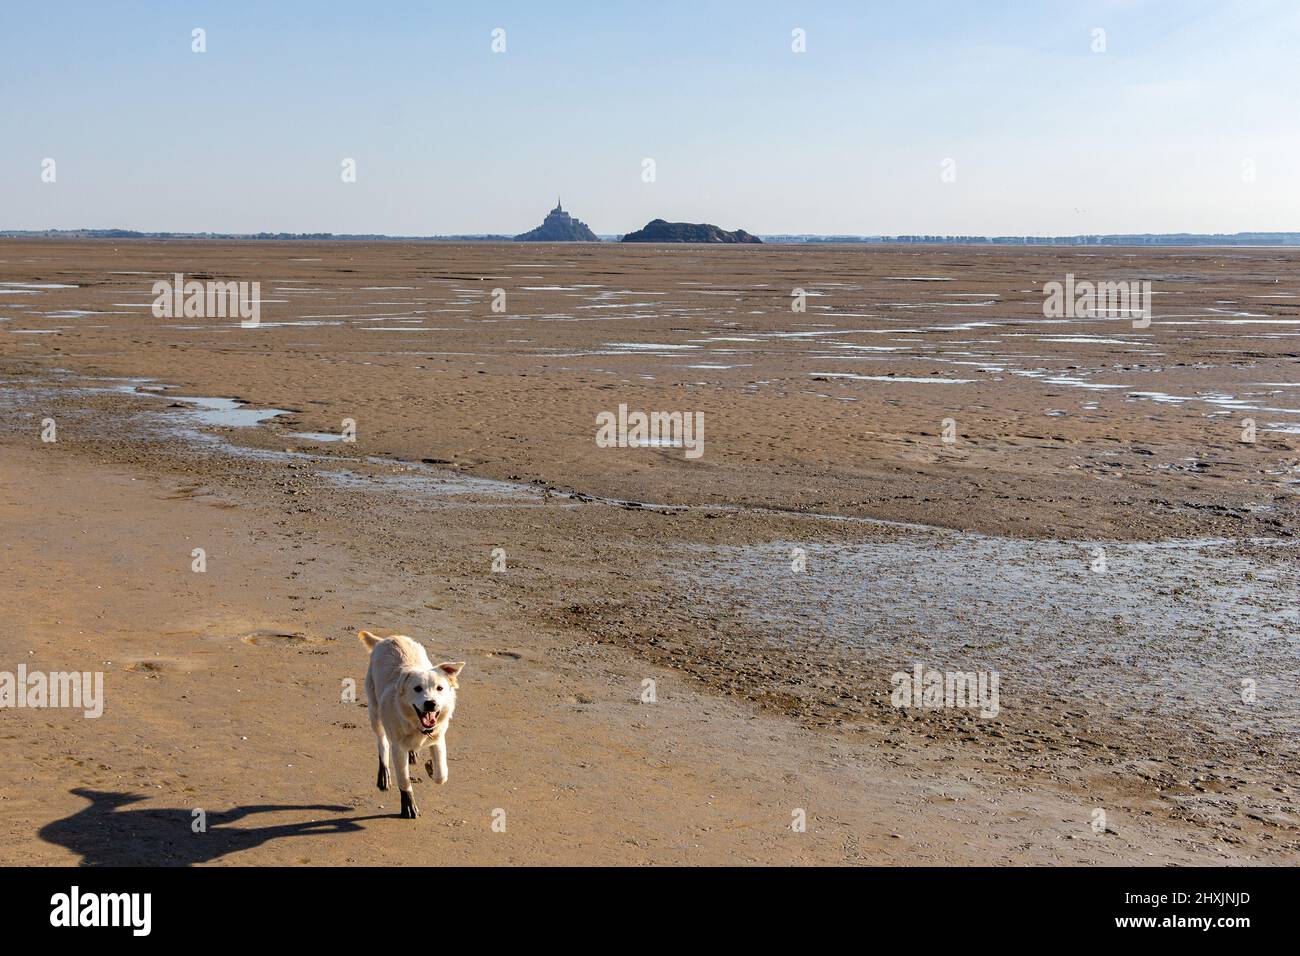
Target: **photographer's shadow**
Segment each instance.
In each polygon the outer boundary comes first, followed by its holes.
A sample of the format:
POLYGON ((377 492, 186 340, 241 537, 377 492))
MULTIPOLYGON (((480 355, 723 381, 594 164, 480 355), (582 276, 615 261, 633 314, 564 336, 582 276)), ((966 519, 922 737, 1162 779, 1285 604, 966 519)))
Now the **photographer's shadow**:
POLYGON ((236 827, 231 825, 256 814, 301 811, 348 812, 352 807, 323 805, 252 805, 206 814, 204 831, 195 832, 194 823, 198 819, 192 811, 177 808, 121 809, 148 798, 135 794, 78 788, 69 791, 90 801, 90 805, 75 813, 41 827, 38 835, 43 841, 65 847, 81 856, 82 866, 186 866, 208 862, 281 838, 362 832, 361 822, 384 817, 374 816, 337 818, 255 827, 236 827))

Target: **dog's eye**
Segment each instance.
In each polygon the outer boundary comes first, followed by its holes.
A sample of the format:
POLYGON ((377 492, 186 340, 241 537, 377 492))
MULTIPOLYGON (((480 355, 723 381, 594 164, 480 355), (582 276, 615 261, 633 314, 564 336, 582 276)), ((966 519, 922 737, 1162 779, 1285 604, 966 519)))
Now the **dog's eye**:
POLYGON ((443 691, 445 690, 445 686, 441 685, 438 685, 436 689, 438 691, 443 691))
POLYGON ((422 689, 423 690, 421 686, 417 685, 414 689, 415 692, 422 692, 422 689))

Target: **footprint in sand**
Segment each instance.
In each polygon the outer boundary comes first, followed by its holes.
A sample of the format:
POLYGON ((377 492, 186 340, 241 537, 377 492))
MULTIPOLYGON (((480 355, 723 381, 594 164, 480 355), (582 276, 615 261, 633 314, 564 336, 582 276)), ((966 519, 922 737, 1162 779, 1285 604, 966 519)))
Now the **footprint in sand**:
POLYGON ((239 635, 239 640, 247 645, 262 647, 286 647, 310 645, 324 643, 322 640, 309 637, 301 632, 286 632, 269 629, 259 629, 239 635))

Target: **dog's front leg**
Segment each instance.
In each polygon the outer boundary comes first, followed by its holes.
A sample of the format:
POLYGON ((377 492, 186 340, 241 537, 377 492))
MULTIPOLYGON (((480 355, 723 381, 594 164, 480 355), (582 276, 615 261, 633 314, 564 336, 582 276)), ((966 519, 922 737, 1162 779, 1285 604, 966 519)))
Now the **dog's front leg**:
POLYGON ((410 777, 408 761, 399 759, 393 761, 400 793, 401 803, 400 817, 404 819, 414 819, 418 817, 418 809, 413 798, 413 785, 410 777))
POLYGON ((445 736, 440 736, 431 745, 431 756, 424 766, 430 779, 437 784, 444 784, 448 778, 448 770, 446 758, 445 736))
POLYGON ((375 721, 375 731, 377 735, 377 744, 379 765, 377 779, 377 786, 380 791, 387 791, 390 785, 390 773, 389 769, 390 757, 389 740, 383 728, 379 723, 375 721))

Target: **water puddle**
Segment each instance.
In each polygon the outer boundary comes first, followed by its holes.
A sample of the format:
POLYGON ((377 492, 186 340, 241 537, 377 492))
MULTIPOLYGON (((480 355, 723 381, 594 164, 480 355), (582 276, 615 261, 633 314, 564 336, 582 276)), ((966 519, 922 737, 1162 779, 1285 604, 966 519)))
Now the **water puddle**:
POLYGON ((934 384, 967 384, 978 380, 962 379, 951 379, 938 376, 921 377, 913 376, 879 375, 866 375, 849 373, 814 372, 808 374, 815 377, 846 379, 861 381, 873 381, 899 383, 934 384))
POLYGON ((1092 390, 1106 390, 1123 389, 1127 387, 1123 385, 1091 382, 1068 376, 1056 376, 1042 379, 1045 383, 1054 385, 1092 390))
MULTIPOLYGON (((179 439, 193 445, 196 452, 274 463, 290 463, 308 467, 315 476, 338 486, 365 492, 395 492, 429 507, 446 506, 456 499, 473 499, 474 507, 533 507, 545 505, 550 492, 534 485, 465 475, 438 463, 408 462, 372 456, 350 457, 236 444, 222 435, 203 430, 211 428, 266 426, 278 416, 292 413, 285 409, 252 407, 237 399, 197 396, 172 396, 171 386, 139 378, 100 380, 111 384, 85 388, 64 388, 64 392, 110 392, 142 398, 165 398, 186 407, 172 409, 184 416, 181 424, 168 414, 151 414, 135 422, 153 436, 179 439)), ((283 438, 326 443, 342 442, 341 434, 320 432, 284 433, 283 438)), ((151 405, 153 413, 163 411, 163 406, 151 405)), ((557 506, 568 496, 559 495, 557 506)))
POLYGON ((611 342, 603 344, 608 348, 614 348, 631 352, 642 351, 686 350, 699 349, 698 345, 682 344, 638 343, 627 343, 611 342))
POLYGON ((239 400, 226 398, 185 396, 168 396, 175 401, 189 404, 194 406, 190 413, 201 423, 208 426, 227 427, 249 427, 258 425, 272 418, 289 412, 283 409, 264 409, 254 408, 239 400))

